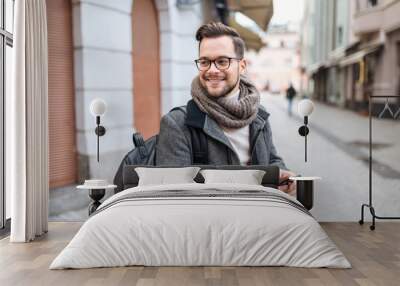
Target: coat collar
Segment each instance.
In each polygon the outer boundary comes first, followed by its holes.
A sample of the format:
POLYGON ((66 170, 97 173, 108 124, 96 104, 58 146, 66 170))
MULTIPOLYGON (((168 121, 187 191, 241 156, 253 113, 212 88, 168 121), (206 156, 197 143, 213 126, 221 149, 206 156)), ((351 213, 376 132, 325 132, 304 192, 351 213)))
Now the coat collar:
POLYGON ((197 128, 203 128, 205 123, 206 113, 202 112, 198 107, 196 103, 192 100, 192 99, 188 101, 186 109, 187 110, 185 122, 186 125, 191 126, 197 128))
MULTIPOLYGON (((194 127, 203 129, 206 134, 230 147, 230 149, 234 150, 229 140, 225 135, 221 127, 217 123, 217 122, 210 117, 205 113, 200 110, 197 105, 193 100, 189 100, 187 107, 187 112, 185 122, 186 125, 194 127)), ((258 130, 263 129, 268 118, 270 114, 261 106, 258 111, 257 116, 250 125, 250 139, 251 145, 254 140, 258 130)))
POLYGON ((186 125, 191 126, 197 128, 201 128, 207 135, 224 144, 234 151, 233 147, 221 128, 220 127, 215 120, 214 120, 205 113, 200 110, 197 105, 193 100, 190 100, 187 105, 186 125))
POLYGON ((251 123, 251 127, 253 124, 254 129, 256 130, 264 128, 265 124, 268 119, 268 117, 271 115, 263 108, 265 107, 260 106, 258 110, 257 116, 253 122, 251 123))

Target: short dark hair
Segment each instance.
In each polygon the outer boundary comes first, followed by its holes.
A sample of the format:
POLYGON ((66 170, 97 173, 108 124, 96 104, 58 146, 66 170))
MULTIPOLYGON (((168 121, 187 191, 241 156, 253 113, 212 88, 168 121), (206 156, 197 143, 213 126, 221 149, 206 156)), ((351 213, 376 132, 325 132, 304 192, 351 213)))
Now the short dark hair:
POLYGON ((224 24, 220 22, 211 22, 201 26, 196 33, 196 39, 199 43, 199 49, 201 42, 204 38, 216 38, 222 36, 228 36, 232 39, 236 56, 241 59, 244 57, 245 44, 239 33, 235 29, 224 24))

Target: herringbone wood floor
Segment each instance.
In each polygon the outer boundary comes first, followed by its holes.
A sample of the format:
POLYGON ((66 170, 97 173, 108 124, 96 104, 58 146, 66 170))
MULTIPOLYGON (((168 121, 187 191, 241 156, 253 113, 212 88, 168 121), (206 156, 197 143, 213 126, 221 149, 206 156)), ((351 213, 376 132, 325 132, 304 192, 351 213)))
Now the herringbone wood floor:
POLYGON ((79 285, 161 285, 173 286, 184 285, 225 285, 229 286, 238 285, 347 285, 400 285, 400 223, 392 222, 379 222, 375 231, 370 231, 367 225, 360 226, 356 223, 322 223, 323 227, 350 261, 354 268, 348 270, 338 269, 314 269, 279 267, 132 267, 49 271, 48 267, 51 262, 79 229, 81 223, 50 223, 49 233, 43 237, 31 243, 25 244, 10 244, 7 238, 0 241, 0 285, 4 286, 31 285, 66 285, 70 286, 79 285))

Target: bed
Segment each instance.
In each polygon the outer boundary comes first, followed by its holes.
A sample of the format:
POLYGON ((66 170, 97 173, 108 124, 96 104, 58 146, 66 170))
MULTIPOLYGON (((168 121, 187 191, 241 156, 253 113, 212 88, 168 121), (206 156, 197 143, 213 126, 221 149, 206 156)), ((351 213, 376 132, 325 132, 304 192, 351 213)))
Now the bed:
MULTIPOLYGON (((124 179, 125 190, 114 195, 101 204, 97 211, 85 222, 72 240, 50 265, 50 269, 109 267, 137 265, 152 266, 277 266, 351 268, 350 264, 343 254, 330 239, 310 213, 294 198, 276 189, 277 181, 277 170, 270 167, 258 167, 265 170, 265 174, 260 185, 229 183, 201 183, 201 176, 197 175, 194 183, 187 183, 141 186, 137 184, 139 179, 134 166, 127 166, 124 170, 124 179)), ((249 166, 244 169, 257 167, 249 166)))

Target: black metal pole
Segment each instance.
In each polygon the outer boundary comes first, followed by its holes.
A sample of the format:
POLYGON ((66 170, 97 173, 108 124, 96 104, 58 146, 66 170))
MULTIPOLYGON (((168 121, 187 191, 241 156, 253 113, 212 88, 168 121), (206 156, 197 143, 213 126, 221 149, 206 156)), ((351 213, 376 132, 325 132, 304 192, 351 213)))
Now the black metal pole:
POLYGON ((308 116, 304 116, 304 120, 305 132, 305 162, 307 162, 307 138, 308 132, 306 131, 308 131, 307 127, 308 123, 308 116))
POLYGON ((372 101, 371 103, 372 99, 371 97, 369 100, 369 204, 372 208, 372 101))
POLYGON ((97 137, 97 162, 99 162, 99 135, 100 129, 99 131, 100 121, 100 116, 96 116, 97 132, 96 131, 97 137))
POLYGON ((379 98, 377 97, 388 98, 396 98, 394 97, 400 98, 400 95, 396 96, 375 96, 371 95, 370 97, 369 95, 369 204, 362 204, 361 209, 361 219, 359 220, 359 224, 363 225, 364 221, 364 207, 365 207, 369 208, 372 218, 372 225, 370 225, 370 230, 375 230, 375 223, 376 219, 390 220, 399 219, 400 219, 400 217, 386 217, 380 216, 375 213, 375 210, 372 204, 372 107, 373 101, 372 103, 373 98, 379 98))
POLYGON ((305 137, 305 162, 307 162, 307 134, 305 137))
POLYGON ((97 135, 97 162, 99 162, 99 135, 97 135))

